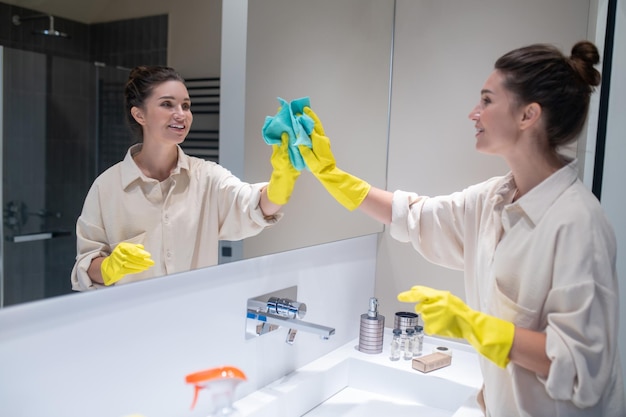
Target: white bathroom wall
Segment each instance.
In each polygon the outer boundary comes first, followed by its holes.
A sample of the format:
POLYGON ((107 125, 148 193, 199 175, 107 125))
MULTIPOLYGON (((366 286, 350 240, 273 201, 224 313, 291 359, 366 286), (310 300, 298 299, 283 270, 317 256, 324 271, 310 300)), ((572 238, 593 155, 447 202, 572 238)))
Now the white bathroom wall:
MULTIPOLYGON (((616 16, 609 102, 606 138, 606 144, 601 197, 601 203, 616 232, 617 243, 617 272, 620 284, 621 315, 619 340, 621 359, 623 370, 626 363, 626 321, 625 316, 626 302, 626 219, 624 212, 626 205, 626 196, 624 182, 626 175, 626 165, 623 161, 626 157, 626 142, 625 138, 626 126, 626 76, 626 12, 626 1, 618 0, 616 16)), ((603 0, 600 5, 606 10, 608 0, 603 0)))
MULTIPOLYGON (((392 104, 388 168, 388 190, 401 189, 427 195, 447 194, 508 171, 500 158, 479 154, 474 148, 474 124, 467 117, 479 99, 479 93, 497 58, 509 50, 535 42, 554 43, 568 54, 575 41, 587 38, 587 26, 590 4, 589 0, 530 0, 525 2, 494 0, 482 0, 474 2, 445 2, 398 0, 396 15, 392 104)), ((377 267, 376 294, 381 301, 383 315, 410 307, 395 300, 398 293, 418 284, 449 290, 462 297, 465 293, 462 273, 437 266, 426 261, 409 245, 394 241, 386 231, 380 238, 377 267)))
POLYGON ((209 403, 208 395, 201 393, 195 411, 189 411, 194 389, 184 382, 188 373, 224 365, 237 366, 246 373, 249 381, 239 386, 238 399, 359 336, 359 316, 367 311, 369 297, 373 296, 376 245, 377 235, 361 237, 277 254, 74 296, 66 296, 7 308, 0 311, 0 416, 15 417, 59 416, 64 417, 120 417, 133 413, 141 413, 147 417, 206 416, 209 403), (298 286, 298 300, 307 304, 308 312, 303 320, 335 328, 337 333, 325 342, 317 336, 299 331, 293 345, 285 344, 286 328, 249 340, 245 339, 246 299, 294 285, 298 286))

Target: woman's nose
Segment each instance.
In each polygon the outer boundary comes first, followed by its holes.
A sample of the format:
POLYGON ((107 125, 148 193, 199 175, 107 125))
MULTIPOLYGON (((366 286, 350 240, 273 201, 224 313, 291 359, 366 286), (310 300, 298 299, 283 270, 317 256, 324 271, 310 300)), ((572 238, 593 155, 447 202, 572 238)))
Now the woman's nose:
POLYGON ((174 110, 174 116, 180 119, 184 118, 184 111, 182 107, 183 106, 176 106, 174 110))
POLYGON ((480 117, 480 113, 477 108, 476 106, 470 113, 468 116, 469 119, 473 121, 475 121, 479 119, 480 117))

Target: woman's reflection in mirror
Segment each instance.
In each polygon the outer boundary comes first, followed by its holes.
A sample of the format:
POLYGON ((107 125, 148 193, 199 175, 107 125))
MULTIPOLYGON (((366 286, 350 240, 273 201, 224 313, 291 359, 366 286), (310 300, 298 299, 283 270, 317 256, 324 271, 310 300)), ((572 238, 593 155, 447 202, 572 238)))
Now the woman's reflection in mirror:
POLYGON ((183 78, 172 68, 160 66, 140 66, 131 70, 125 88, 125 110, 128 123, 138 142, 129 148, 124 159, 106 170, 93 183, 85 199, 82 212, 76 224, 77 246, 76 261, 71 274, 72 289, 78 291, 90 290, 109 285, 116 285, 214 265, 218 263, 219 240, 238 240, 255 235, 276 223, 282 216, 280 209, 288 200, 299 173, 290 165, 286 142, 274 146, 271 160, 273 171, 269 183, 245 183, 217 163, 187 155, 180 146, 187 136, 193 121, 192 103, 183 78))

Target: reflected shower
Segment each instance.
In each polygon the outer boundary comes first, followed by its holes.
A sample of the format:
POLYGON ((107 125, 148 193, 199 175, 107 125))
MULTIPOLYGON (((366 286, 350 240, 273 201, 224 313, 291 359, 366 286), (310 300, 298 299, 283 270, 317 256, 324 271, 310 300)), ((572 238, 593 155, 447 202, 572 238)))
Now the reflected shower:
POLYGON ((40 35, 65 38, 69 38, 69 35, 67 33, 61 32, 55 29, 54 24, 54 16, 42 14, 43 15, 35 15, 22 17, 15 15, 11 18, 14 25, 18 26, 24 21, 30 20, 43 19, 47 18, 49 21, 49 27, 46 29, 34 29, 32 33, 40 35))

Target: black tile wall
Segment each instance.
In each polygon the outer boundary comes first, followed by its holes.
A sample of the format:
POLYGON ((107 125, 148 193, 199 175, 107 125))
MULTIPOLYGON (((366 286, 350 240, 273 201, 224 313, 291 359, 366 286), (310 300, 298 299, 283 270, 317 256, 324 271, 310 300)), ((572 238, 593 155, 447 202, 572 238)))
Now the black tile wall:
POLYGON ((167 14, 149 17, 132 19, 91 25, 90 30, 92 45, 91 59, 98 62, 102 62, 110 66, 119 66, 127 68, 131 68, 137 65, 165 65, 167 60, 167 45, 168 19, 167 14))
POLYGON ((109 66, 119 66, 129 68, 142 64, 151 65, 166 65, 167 57, 168 15, 158 15, 89 25, 59 17, 54 17, 55 30, 68 34, 68 38, 45 36, 33 33, 34 30, 48 29, 50 21, 44 16, 40 19, 27 20, 18 25, 12 24, 13 16, 25 17, 43 15, 41 12, 0 2, 0 45, 18 49, 51 54, 55 56, 90 61, 102 62, 109 66))
POLYGON ((48 79, 46 123, 47 128, 46 167, 45 185, 46 189, 46 209, 53 213, 61 213, 63 217, 46 216, 43 228, 47 230, 62 231, 71 231, 71 236, 56 238, 46 244, 46 278, 45 295, 50 296, 70 292, 69 278, 76 253, 74 232, 76 220, 82 209, 82 203, 93 179, 94 151, 94 123, 96 110, 94 85, 95 67, 90 62, 48 55, 47 73, 48 79))
POLYGON ((128 148, 134 141, 126 122, 123 94, 122 93, 129 71, 122 71, 118 69, 109 67, 98 68, 100 74, 98 81, 98 138, 102 138, 96 143, 98 154, 96 170, 98 175, 109 167, 123 159, 128 148))
POLYGON ((46 80, 44 55, 26 51, 7 50, 4 55, 3 92, 5 99, 3 119, 3 165, 2 178, 3 200, 6 215, 13 220, 10 227, 3 227, 6 240, 2 242, 3 256, 4 288, 4 300, 6 305, 44 297, 44 284, 42 273, 45 262, 45 248, 37 242, 14 243, 12 237, 40 231, 40 220, 35 216, 29 215, 45 208, 45 186, 42 180, 45 175, 45 145, 46 135, 44 123, 40 122, 45 118, 46 106, 45 84, 46 80), (19 207, 17 211, 8 210, 10 206, 19 207))
MULTIPOLYGON (((128 147, 133 141, 125 124, 123 104, 123 88, 129 68, 143 64, 166 65, 168 18, 164 15, 89 25, 58 17, 54 18, 55 29, 68 34, 68 38, 52 37, 33 34, 33 30, 46 29, 50 26, 47 18, 28 20, 17 26, 12 23, 12 16, 35 16, 41 12, 0 2, 0 45, 17 50, 8 69, 5 62, 5 78, 16 84, 29 86, 29 92, 19 92, 10 99, 19 105, 5 104, 5 117, 10 106, 13 130, 17 130, 25 144, 16 143, 11 146, 29 147, 7 164, 3 173, 4 203, 11 199, 7 194, 20 189, 39 190, 45 203, 33 203, 33 210, 45 209, 48 213, 61 213, 60 217, 53 215, 29 220, 28 227, 43 230, 69 231, 71 235, 44 241, 4 245, 5 306, 71 292, 69 278, 76 254, 75 225, 88 190, 96 175, 123 158, 128 147), (30 128, 44 124, 43 144, 30 147, 26 138, 30 128), (34 121, 34 113, 28 110, 32 95, 45 97, 45 108, 34 121), (22 169, 20 173, 6 172, 9 166, 28 167, 35 160, 41 160, 46 165, 35 170, 22 169), (42 73, 46 83, 38 83, 38 91, 33 91, 28 80, 34 77, 41 81, 42 73), (23 55, 18 51, 30 51, 36 55, 23 55), (34 252, 43 254, 35 261, 33 257, 34 252), (31 175, 40 170, 44 175, 31 175), (105 63, 105 67, 93 63, 105 63)), ((11 89, 4 88, 5 98, 11 89)))

